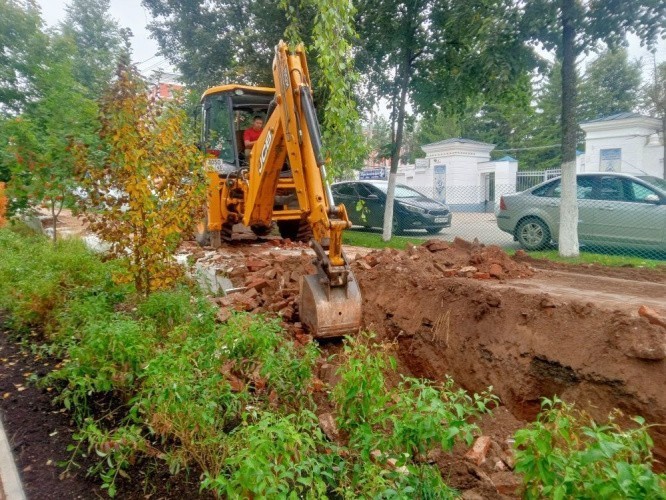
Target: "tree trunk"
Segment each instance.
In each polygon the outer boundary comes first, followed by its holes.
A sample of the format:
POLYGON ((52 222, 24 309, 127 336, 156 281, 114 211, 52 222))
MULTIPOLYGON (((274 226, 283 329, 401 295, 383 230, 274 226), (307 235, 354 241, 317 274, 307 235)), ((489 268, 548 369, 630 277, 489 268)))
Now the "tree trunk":
POLYGON ((393 228, 394 198, 396 178, 403 138, 406 102, 411 73, 412 60, 410 51, 406 51, 405 58, 402 67, 400 94, 398 105, 398 109, 394 140, 392 146, 390 172, 388 181, 386 202, 384 216, 384 222, 382 238, 385 242, 391 240, 393 228))
POLYGON ((663 179, 666 180, 666 114, 665 112, 662 116, 662 137, 663 157, 663 179))
POLYGON ((565 257, 575 257, 579 255, 579 246, 577 230, 578 224, 578 208, 576 196, 576 146, 577 126, 575 113, 576 97, 576 78, 575 61, 576 57, 575 38, 575 0, 561 0, 562 22, 562 111, 561 115, 562 137, 562 167, 560 211, 559 246, 559 255, 565 257))
POLYGON ((664 155, 662 161, 662 166, 664 167, 664 171, 662 172, 664 180, 666 180, 666 112, 661 117, 661 143, 663 150, 664 155))

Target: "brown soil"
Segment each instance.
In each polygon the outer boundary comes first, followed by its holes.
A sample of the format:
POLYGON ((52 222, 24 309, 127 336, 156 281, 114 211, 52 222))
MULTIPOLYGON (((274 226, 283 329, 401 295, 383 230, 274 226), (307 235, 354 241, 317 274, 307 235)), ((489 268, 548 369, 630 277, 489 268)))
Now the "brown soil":
MULTIPOLYGON (((363 328, 375 331, 381 340, 393 343, 402 373, 440 380, 449 375, 469 391, 482 391, 491 385, 503 404, 479 423, 483 434, 491 438, 485 461, 479 463, 465 456, 470 449, 460 444, 453 453, 432 457, 450 484, 465 492, 465 498, 499 498, 512 496, 519 481, 511 469, 513 462, 509 442, 515 431, 538 413, 540 398, 557 395, 588 410, 596 418, 603 419, 613 407, 621 409, 628 417, 640 413, 651 423, 666 424, 666 329, 663 322, 666 315, 666 271, 631 268, 602 268, 545 264, 519 255, 510 259, 501 249, 457 240, 452 243, 432 240, 402 252, 388 249, 377 251, 347 249, 363 298, 363 328), (652 311, 639 317, 638 309, 647 305, 652 311)), ((298 321, 298 285, 301 275, 311 272, 313 254, 307 246, 272 237, 263 240, 227 243, 217 250, 199 248, 193 243, 186 243, 181 250, 202 264, 216 269, 233 283, 236 292, 212 299, 220 308, 219 321, 226 321, 231 309, 278 314, 299 343, 313 341, 298 321)), ((662 462, 666 460, 666 427, 654 427, 655 453, 662 462)), ((335 382, 329 362, 320 362, 319 378, 328 383, 335 382)), ((340 343, 322 343, 325 356, 339 352, 340 343)), ((21 416, 8 428, 18 428, 21 416)), ((322 403, 322 410, 333 411, 322 403)))

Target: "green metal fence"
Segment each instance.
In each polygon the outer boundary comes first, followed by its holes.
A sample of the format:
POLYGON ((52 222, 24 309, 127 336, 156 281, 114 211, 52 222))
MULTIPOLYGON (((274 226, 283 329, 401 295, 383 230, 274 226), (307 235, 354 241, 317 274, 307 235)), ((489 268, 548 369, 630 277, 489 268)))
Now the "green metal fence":
MULTIPOLYGON (((457 237, 515 249, 537 250, 557 248, 559 233, 561 184, 559 178, 552 178, 517 194, 515 186, 494 185, 492 190, 485 186, 452 187, 414 186, 397 188, 394 208, 393 233, 418 237, 451 240, 457 237)), ((598 252, 634 256, 651 259, 666 260, 666 182, 661 179, 607 173, 578 175, 577 195, 578 217, 578 235, 582 252, 598 252)), ((333 185, 335 201, 345 203, 352 222, 357 229, 378 232, 382 226, 385 203, 385 182, 352 182, 333 185)))

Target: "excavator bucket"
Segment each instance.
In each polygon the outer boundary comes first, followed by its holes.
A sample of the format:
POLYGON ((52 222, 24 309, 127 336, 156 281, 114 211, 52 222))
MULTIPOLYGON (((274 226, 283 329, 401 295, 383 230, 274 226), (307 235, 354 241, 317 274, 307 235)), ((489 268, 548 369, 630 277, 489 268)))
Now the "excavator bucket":
POLYGON ((358 332, 361 324, 361 293, 354 276, 350 274, 346 285, 333 287, 329 286, 320 274, 308 275, 302 277, 299 309, 299 313, 301 321, 315 338, 335 338, 358 332))

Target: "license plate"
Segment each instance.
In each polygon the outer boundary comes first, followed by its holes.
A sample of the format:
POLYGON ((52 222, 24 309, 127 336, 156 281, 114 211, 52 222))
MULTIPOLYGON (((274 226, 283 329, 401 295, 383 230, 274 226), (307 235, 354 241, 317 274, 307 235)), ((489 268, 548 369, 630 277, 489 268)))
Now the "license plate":
POLYGON ((447 217, 435 217, 434 220, 435 223, 447 223, 449 220, 449 218, 447 217))

